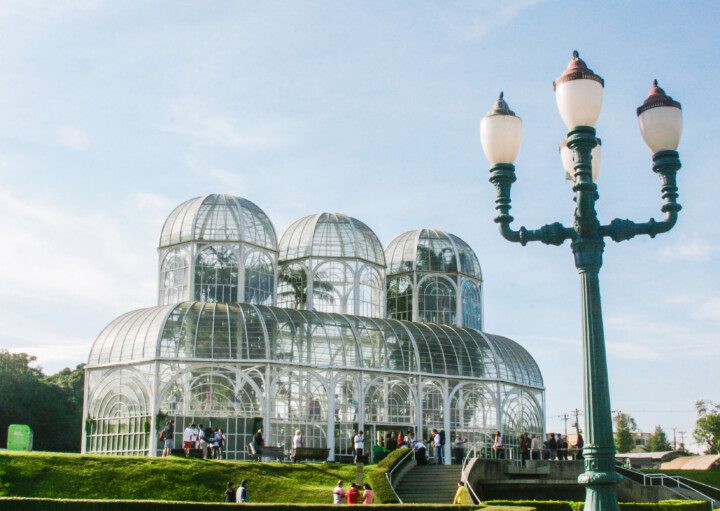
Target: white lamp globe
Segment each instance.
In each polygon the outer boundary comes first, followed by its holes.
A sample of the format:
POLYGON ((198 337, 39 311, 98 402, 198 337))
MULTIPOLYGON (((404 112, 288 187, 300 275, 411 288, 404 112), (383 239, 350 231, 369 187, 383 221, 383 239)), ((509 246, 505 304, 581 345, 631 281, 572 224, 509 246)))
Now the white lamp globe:
POLYGON ((642 136, 646 144, 653 153, 665 150, 677 150, 682 130, 682 112, 680 103, 674 100, 659 87, 657 80, 654 80, 653 85, 646 100, 637 110, 638 120, 642 136))
MULTIPOLYGON (((574 182, 575 169, 574 168, 574 157, 573 152, 567 145, 567 140, 564 140, 560 145, 559 149, 562 165, 565 172, 566 179, 574 182)), ((597 182, 599 175, 601 164, 601 147, 602 143, 600 138, 597 138, 597 145, 592 149, 591 153, 592 165, 591 169, 593 182, 597 182)))
POLYGON ((488 161, 492 165, 503 163, 512 164, 515 160, 520 149, 522 128, 522 122, 507 105, 501 92, 492 109, 481 119, 480 128, 480 137, 483 150, 488 161))
POLYGON ((574 50, 572 59, 563 74, 554 81, 553 86, 556 93, 556 100, 559 112, 564 123, 569 130, 579 126, 587 126, 594 127, 599 116, 602 104, 602 95, 604 84, 603 79, 588 68, 584 61, 580 58, 578 52, 574 50))

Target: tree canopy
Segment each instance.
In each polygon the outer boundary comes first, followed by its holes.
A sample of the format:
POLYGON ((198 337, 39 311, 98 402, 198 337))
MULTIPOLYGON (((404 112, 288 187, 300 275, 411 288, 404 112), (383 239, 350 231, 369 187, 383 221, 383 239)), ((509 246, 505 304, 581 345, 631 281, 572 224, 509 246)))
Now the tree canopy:
POLYGON ((644 449, 648 452, 660 452, 670 451, 674 450, 668 440, 665 432, 660 425, 656 425, 654 433, 650 437, 647 442, 644 449))
POLYGON ((708 400, 701 400, 696 402, 696 408, 698 416, 693 436, 698 443, 706 446, 706 454, 720 454, 720 403, 715 403, 708 400))
POLYGON ((73 370, 66 368, 52 376, 45 376, 40 368, 36 364, 36 357, 23 353, 10 353, 5 350, 0 350, 0 428, 0 446, 4 447, 7 443, 7 432, 9 424, 28 424, 34 433, 34 449, 67 452, 80 452, 84 378, 83 364, 79 365, 73 370))
POLYGON ((633 417, 625 413, 621 412, 616 415, 616 430, 614 436, 616 450, 620 453, 624 453, 632 451, 635 447, 635 440, 632 433, 638 428, 633 417))

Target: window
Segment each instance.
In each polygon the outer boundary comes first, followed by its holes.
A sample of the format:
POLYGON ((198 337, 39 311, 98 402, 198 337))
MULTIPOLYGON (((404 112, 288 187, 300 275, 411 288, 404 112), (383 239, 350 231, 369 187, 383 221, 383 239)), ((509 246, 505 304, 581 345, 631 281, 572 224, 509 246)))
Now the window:
POLYGON ((167 254, 162 264, 160 275, 159 304, 164 305, 178 303, 189 299, 188 294, 188 276, 189 266, 187 250, 184 248, 176 248, 167 254))
POLYGON ((213 246, 203 249, 197 257, 195 268, 195 300, 201 301, 234 303, 238 303, 238 261, 232 249, 224 246, 213 246))
POLYGON ((418 301, 418 320, 425 322, 452 325, 456 324, 456 293, 454 284, 448 279, 440 276, 432 275, 423 280, 419 286, 418 301))

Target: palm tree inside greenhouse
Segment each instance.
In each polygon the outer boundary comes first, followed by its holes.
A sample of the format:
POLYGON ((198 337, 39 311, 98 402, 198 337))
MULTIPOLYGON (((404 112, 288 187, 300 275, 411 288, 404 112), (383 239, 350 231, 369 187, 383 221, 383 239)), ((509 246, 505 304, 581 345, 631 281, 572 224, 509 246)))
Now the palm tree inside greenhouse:
MULTIPOLYGON (((287 265, 282 267, 278 275, 278 279, 279 283, 284 290, 278 292, 277 296, 280 301, 288 301, 292 303, 294 309, 304 310, 307 308, 308 296, 308 281, 306 269, 301 266, 291 265, 287 265)), ((334 303, 334 287, 324 274, 320 273, 315 275, 313 282, 313 300, 330 304, 334 303)))

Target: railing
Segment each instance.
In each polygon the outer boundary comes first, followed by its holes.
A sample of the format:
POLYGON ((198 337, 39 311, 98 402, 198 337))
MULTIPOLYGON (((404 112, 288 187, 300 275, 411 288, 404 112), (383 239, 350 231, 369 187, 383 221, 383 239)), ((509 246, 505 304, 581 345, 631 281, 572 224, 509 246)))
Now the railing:
POLYGON ((401 499, 397 493, 395 489, 395 483, 396 483, 393 479, 393 475, 398 468, 403 467, 413 458, 415 453, 414 449, 409 449, 407 453, 393 466, 391 470, 385 473, 386 478, 393 492, 399 503, 403 503, 401 499))
POLYGON ((616 468, 620 474, 645 486, 662 486, 684 498, 687 496, 676 490, 681 488, 694 493, 702 499, 708 502, 714 507, 720 507, 720 489, 715 487, 679 476, 672 476, 665 474, 649 474, 630 468, 618 464, 616 468))
POLYGON ((468 452, 464 458, 461 470, 461 479, 472 495, 477 505, 482 503, 479 498, 470 484, 466 475, 465 470, 471 458, 477 458, 477 449, 474 445, 468 452))

